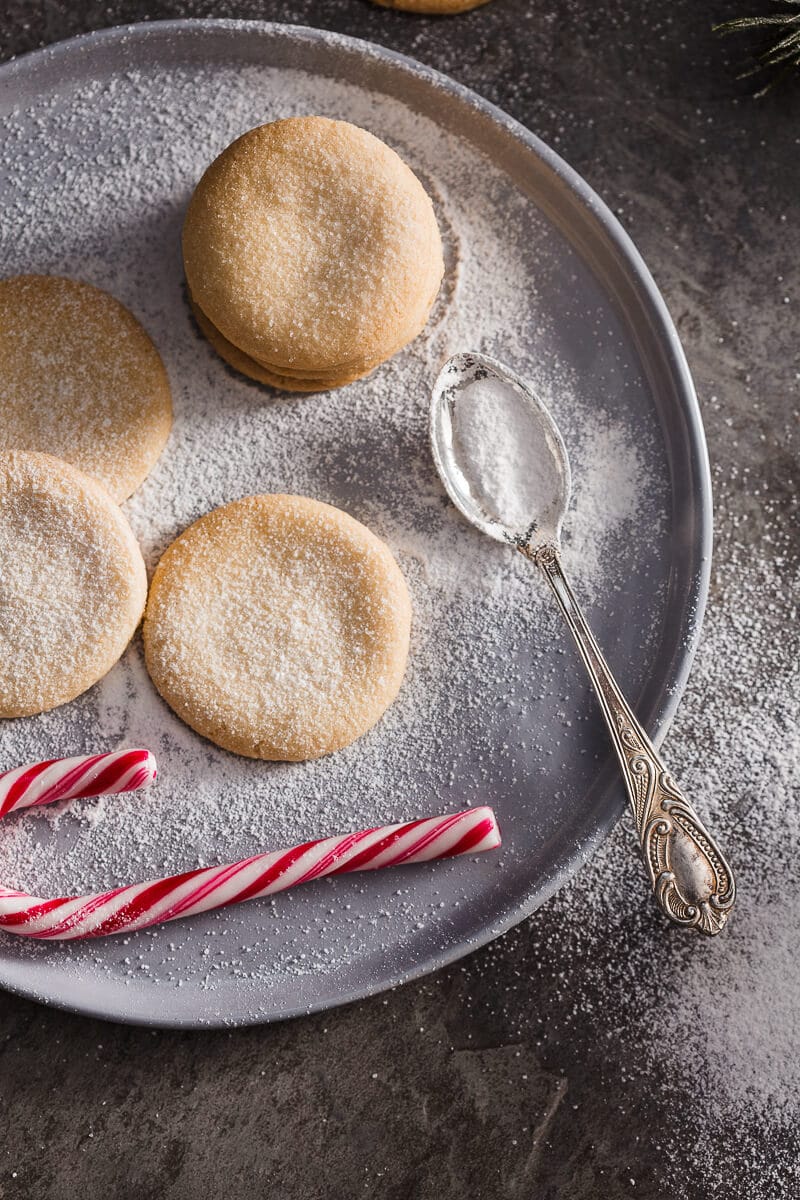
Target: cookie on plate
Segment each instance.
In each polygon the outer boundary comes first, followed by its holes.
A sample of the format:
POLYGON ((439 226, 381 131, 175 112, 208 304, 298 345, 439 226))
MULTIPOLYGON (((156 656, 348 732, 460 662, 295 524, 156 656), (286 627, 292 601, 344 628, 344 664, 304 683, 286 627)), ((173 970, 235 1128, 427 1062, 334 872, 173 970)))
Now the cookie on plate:
POLYGON ((145 661, 156 688, 171 707, 191 728, 227 750, 254 758, 295 761, 318 757, 347 745, 373 726, 396 696, 404 674, 409 646, 411 605, 403 575, 388 547, 363 525, 337 508, 301 496, 257 495, 230 503, 195 522, 167 549, 154 574, 144 624, 145 661))
POLYGON ((0 453, 0 717, 14 717, 47 711, 78 696, 105 675, 125 650, 144 611, 147 590, 146 571, 140 550, 123 512, 100 484, 68 464, 49 455, 19 451, 0 453))
POLYGON ((425 325, 443 275, 442 243, 431 201, 416 176, 394 151, 369 132, 344 121, 310 116, 279 120, 246 133, 220 154, 203 175, 190 201, 183 229, 183 256, 189 292, 202 330, 231 364, 260 380, 305 391, 336 387, 368 373, 416 337, 425 325))
POLYGON ((162 360, 145 330, 127 309, 111 295, 84 282, 58 276, 22 275, 0 280, 0 451, 15 449, 47 453, 60 458, 100 481, 118 503, 129 497, 148 475, 165 446, 173 420, 170 386, 162 360))
POLYGON ((453 15, 471 10, 486 4, 490 0, 374 0, 374 2, 382 6, 421 14, 442 15, 453 15))

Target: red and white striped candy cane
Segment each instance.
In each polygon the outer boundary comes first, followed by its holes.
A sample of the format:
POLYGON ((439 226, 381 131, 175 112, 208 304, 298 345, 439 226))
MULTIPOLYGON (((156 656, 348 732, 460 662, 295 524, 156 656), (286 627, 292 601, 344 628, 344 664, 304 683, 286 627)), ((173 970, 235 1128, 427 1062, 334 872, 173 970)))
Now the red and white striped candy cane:
POLYGON ((291 849, 256 855, 229 865, 193 870, 182 874, 85 896, 42 899, 0 887, 0 929, 37 939, 70 940, 130 932, 151 925, 270 895, 320 877, 434 860, 496 849, 500 844, 500 834, 493 811, 485 806, 444 816, 428 818, 307 842, 291 849))
POLYGON ((134 791, 146 786, 156 778, 157 768, 154 756, 147 749, 128 749, 113 752, 46 761, 19 767, 0 774, 0 817, 24 808, 49 804, 58 801, 134 791))

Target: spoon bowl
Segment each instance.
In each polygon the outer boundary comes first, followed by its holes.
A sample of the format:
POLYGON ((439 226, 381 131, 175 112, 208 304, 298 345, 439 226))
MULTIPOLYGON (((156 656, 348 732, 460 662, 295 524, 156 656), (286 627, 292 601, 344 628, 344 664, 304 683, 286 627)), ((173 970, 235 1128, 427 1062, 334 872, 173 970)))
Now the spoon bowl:
POLYGON ((472 524, 492 538, 530 553, 545 544, 559 546, 562 524, 570 503, 571 474, 567 450, 560 432, 547 407, 529 386, 496 359, 474 352, 461 352, 448 359, 433 386, 431 413, 431 445, 436 468, 453 503, 472 524), (489 488, 473 456, 482 449, 474 444, 476 435, 495 445, 496 465, 519 478, 505 478, 501 490, 489 488), (513 419, 476 422, 476 404, 493 400, 495 410, 513 419), (520 461, 520 452, 528 451, 527 457, 520 461))

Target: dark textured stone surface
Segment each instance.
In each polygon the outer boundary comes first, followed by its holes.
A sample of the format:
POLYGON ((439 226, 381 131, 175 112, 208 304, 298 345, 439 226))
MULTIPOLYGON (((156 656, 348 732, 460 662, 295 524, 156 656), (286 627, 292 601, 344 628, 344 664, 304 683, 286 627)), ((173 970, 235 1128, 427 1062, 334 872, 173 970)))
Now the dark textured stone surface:
MULTIPOLYGON (((397 1200, 660 1197, 777 1200, 798 1195, 798 1096, 720 1094, 716 1075, 684 1060, 684 1039, 663 1035, 658 1013, 681 999, 672 980, 713 962, 708 1009, 737 990, 758 939, 744 937, 760 905, 800 890, 791 854, 772 861, 770 831, 746 832, 757 781, 729 774, 721 763, 720 829, 742 869, 741 934, 733 927, 713 948, 668 932, 642 896, 642 879, 624 826, 609 840, 597 861, 525 926, 428 981, 350 1008, 278 1027, 193 1035, 108 1026, 0 995, 0 1088, 5 1126, 0 1153, 0 1196, 32 1200, 114 1197, 171 1200, 217 1197, 345 1198, 366 1194, 397 1200)), ((725 60, 743 49, 718 43, 709 26, 732 11, 722 2, 628 0, 499 0, 462 18, 436 20, 389 12, 358 0, 240 3, 70 3, 6 0, 0 16, 0 41, 5 57, 86 30, 150 17, 230 15, 302 22, 381 41, 448 72, 504 107, 561 151, 623 218, 662 287, 684 341, 704 408, 717 494, 717 566, 704 650, 670 740, 671 759, 680 774, 716 745, 714 728, 702 733, 711 695, 729 687, 737 705, 736 673, 782 636, 796 655, 791 596, 779 587, 748 595, 753 609, 741 617, 744 662, 724 661, 723 623, 738 619, 735 571, 748 542, 779 567, 789 589, 797 563, 797 347, 800 88, 795 84, 754 103, 725 60)), ((767 988, 789 993, 783 1025, 800 1002, 797 976, 785 954, 773 960, 767 988)), ((724 1045, 713 1052, 730 1053, 732 1076, 749 1055, 747 1043, 724 1045)), ((787 1029, 775 1026, 776 1045, 785 1045, 787 1029)))

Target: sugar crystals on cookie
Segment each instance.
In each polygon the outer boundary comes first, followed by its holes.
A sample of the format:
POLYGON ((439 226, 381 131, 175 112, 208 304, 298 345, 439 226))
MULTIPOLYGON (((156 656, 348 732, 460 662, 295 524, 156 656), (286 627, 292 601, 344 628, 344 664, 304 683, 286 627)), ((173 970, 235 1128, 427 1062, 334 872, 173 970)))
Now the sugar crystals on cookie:
POLYGON ((85 282, 59 276, 26 274, 0 280, 0 451, 13 449, 54 454, 101 482, 118 503, 129 497, 148 475, 165 446, 173 420, 169 379, 157 350, 138 320, 112 295, 85 282))

